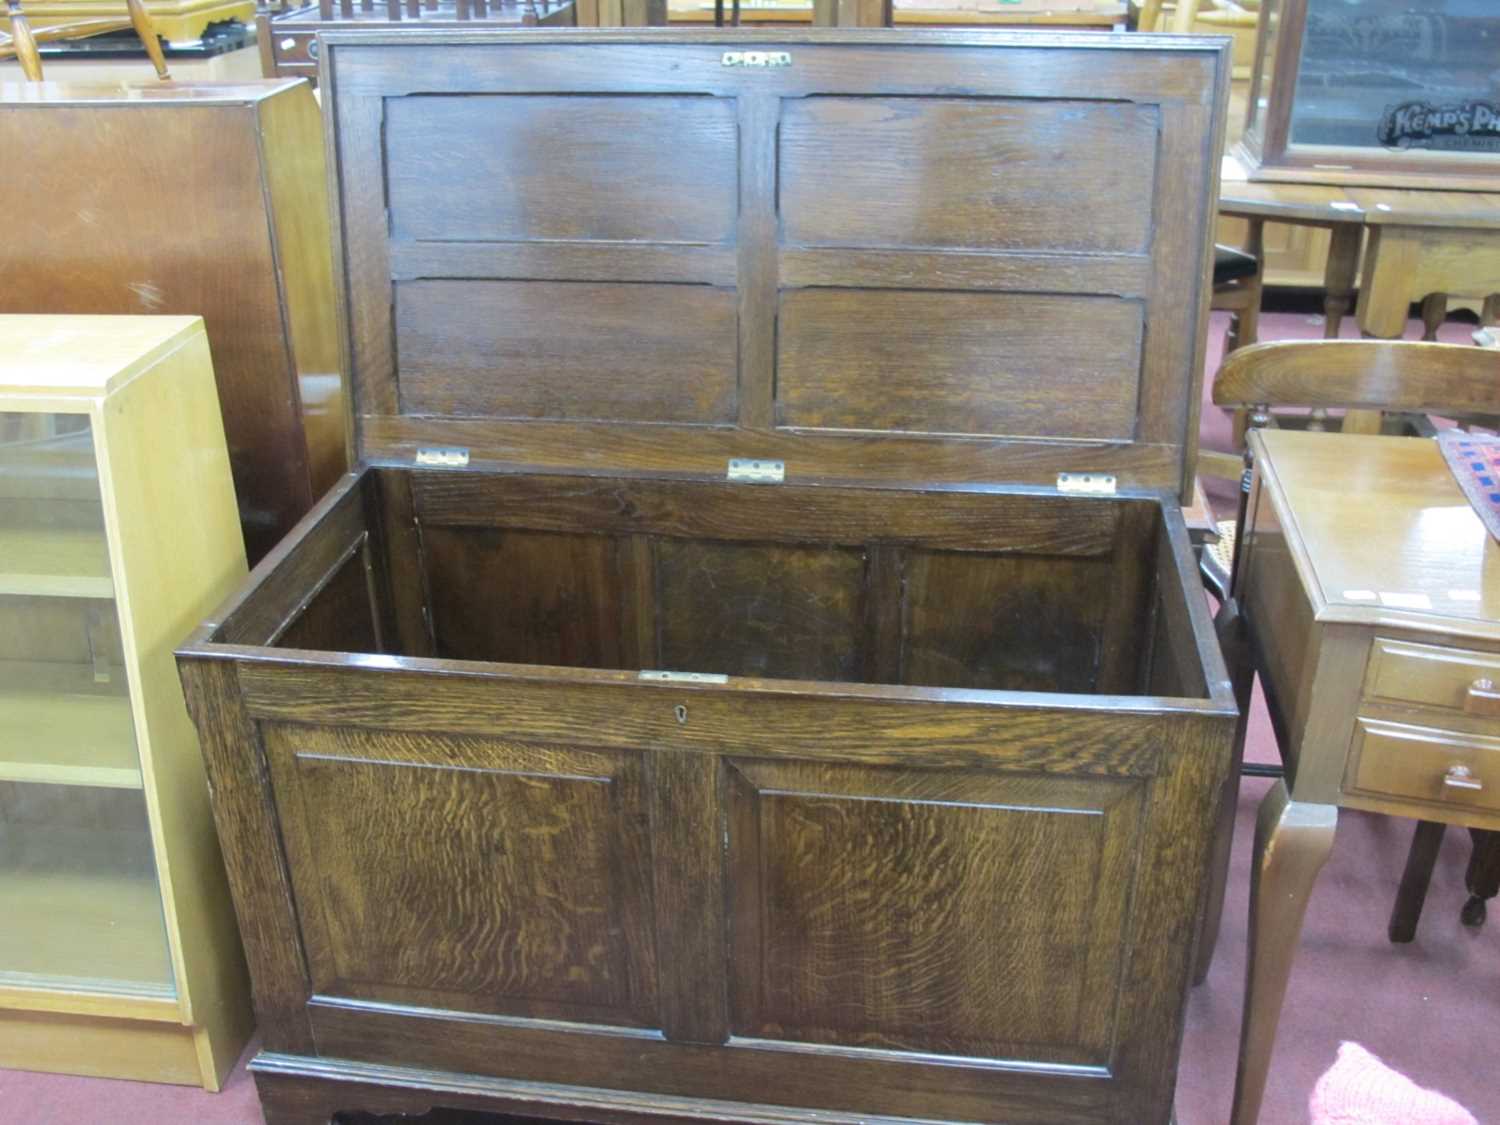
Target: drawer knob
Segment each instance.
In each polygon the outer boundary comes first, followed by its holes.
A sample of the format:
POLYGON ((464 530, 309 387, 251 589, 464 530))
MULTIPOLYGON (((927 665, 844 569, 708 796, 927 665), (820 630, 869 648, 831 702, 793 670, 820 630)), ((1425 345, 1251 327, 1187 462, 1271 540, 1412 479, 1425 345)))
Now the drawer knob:
POLYGON ((1481 716, 1500 717, 1500 689, 1493 680, 1486 678, 1475 679, 1469 686, 1465 695, 1464 708, 1467 713, 1481 716))
POLYGON ((1474 777, 1468 766, 1455 765, 1448 768, 1444 778, 1443 783, 1446 788, 1475 792, 1482 790, 1483 784, 1480 780, 1474 777))

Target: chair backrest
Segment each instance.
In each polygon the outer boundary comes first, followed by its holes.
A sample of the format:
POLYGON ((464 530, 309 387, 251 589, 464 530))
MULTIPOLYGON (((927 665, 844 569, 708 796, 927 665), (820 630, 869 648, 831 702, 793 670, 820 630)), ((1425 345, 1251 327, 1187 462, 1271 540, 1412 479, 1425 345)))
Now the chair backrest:
POLYGON ((5 0, 5 13, 9 21, 9 32, 0 32, 0 60, 15 56, 25 79, 31 82, 43 81, 41 58, 38 48, 38 42, 84 38, 126 29, 135 30, 159 78, 166 81, 169 75, 162 48, 150 16, 142 0, 125 0, 126 12, 125 17, 86 18, 37 30, 31 28, 19 0, 5 0))
POLYGON ((1277 341, 1248 346, 1230 353, 1216 374, 1212 400, 1219 406, 1233 408, 1305 407, 1395 411, 1442 414, 1500 414, 1500 352, 1486 348, 1437 343, 1365 340, 1277 341))

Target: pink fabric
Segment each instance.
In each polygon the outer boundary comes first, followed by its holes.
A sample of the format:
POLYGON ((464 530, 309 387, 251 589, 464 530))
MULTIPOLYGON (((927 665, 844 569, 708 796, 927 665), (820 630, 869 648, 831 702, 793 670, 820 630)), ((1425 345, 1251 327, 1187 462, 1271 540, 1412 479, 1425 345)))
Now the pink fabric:
POLYGON ((1308 1102, 1312 1125, 1478 1125, 1476 1118, 1456 1102, 1442 1094, 1418 1086, 1409 1078, 1388 1066, 1357 1043, 1345 1042, 1340 1045, 1336 1062, 1317 1082, 1308 1102))

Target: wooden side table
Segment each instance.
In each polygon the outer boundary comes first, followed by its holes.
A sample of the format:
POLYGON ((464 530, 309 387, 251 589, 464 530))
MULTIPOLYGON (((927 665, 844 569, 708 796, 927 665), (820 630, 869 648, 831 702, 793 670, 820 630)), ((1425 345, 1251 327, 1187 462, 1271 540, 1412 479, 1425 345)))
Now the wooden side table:
POLYGON ((1351 310, 1357 281, 1359 297, 1355 313, 1363 335, 1398 339, 1405 330, 1410 304, 1423 300, 1428 339, 1435 339, 1450 293, 1486 298, 1484 323, 1493 324, 1500 306, 1493 295, 1500 294, 1500 194, 1248 181, 1243 168, 1231 157, 1222 166, 1219 206, 1222 215, 1246 218, 1251 224, 1250 250, 1259 254, 1258 225, 1268 222, 1328 229, 1332 238, 1325 273, 1325 338, 1337 338, 1342 319, 1351 310))
POLYGON ((1424 439, 1256 430, 1249 436, 1257 468, 1246 523, 1238 597, 1287 771, 1261 802, 1254 845, 1246 999, 1232 1125, 1250 1125, 1257 1119, 1281 1007, 1309 894, 1332 846, 1340 806, 1477 828, 1500 829, 1500 712, 1480 680, 1500 680, 1500 551, 1466 501, 1433 442, 1424 439))
POLYGON ((1472 192, 1441 192, 1350 187, 1346 193, 1359 207, 1369 234, 1361 278, 1357 316, 1363 333, 1374 337, 1399 338, 1405 329, 1410 303, 1433 298, 1423 313, 1431 339, 1445 310, 1448 292, 1488 297, 1486 323, 1493 323, 1494 294, 1500 293, 1500 194, 1472 192))
POLYGON ((1330 246, 1324 274, 1325 338, 1337 338, 1342 321, 1353 307, 1364 229, 1362 208, 1341 188, 1322 185, 1267 183, 1252 183, 1234 177, 1235 163, 1226 160, 1220 191, 1219 214, 1247 218, 1251 229, 1247 250, 1261 257, 1259 229, 1266 222, 1326 229, 1330 231, 1330 246))

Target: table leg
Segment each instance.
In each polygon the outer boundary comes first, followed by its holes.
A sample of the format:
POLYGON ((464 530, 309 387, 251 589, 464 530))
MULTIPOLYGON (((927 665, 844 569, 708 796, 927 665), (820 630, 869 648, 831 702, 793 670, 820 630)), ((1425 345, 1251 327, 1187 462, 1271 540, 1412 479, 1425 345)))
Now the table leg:
POLYGON ((1446 827, 1442 822, 1419 821, 1414 832, 1413 839, 1388 925, 1388 939, 1395 944, 1413 941, 1430 883, 1431 876, 1446 827))
POLYGON ((1461 919, 1465 925, 1476 927, 1483 925, 1486 915, 1486 903, 1500 892, 1500 832, 1470 828, 1472 851, 1465 880, 1470 897, 1462 908, 1461 919))
POLYGON ((1338 339, 1342 320, 1349 312, 1353 304, 1362 239, 1362 226, 1358 223, 1337 224, 1331 228, 1330 247, 1325 269, 1325 338, 1338 339))
POLYGON ((1423 341, 1437 342, 1438 332, 1446 317, 1448 298, 1447 293, 1433 293, 1425 296, 1422 301, 1421 310, 1424 327, 1423 341))
POLYGON ((1360 283, 1356 316, 1364 335, 1378 338, 1400 339, 1405 331, 1412 295, 1410 288, 1417 275, 1421 257, 1420 237, 1402 227, 1377 227, 1370 228, 1360 283))
POLYGON ((1247 219, 1247 235, 1242 251, 1256 259, 1257 271, 1254 277, 1247 280, 1243 283, 1248 291, 1246 302, 1243 307, 1233 313, 1225 344, 1225 356, 1242 346, 1252 345, 1258 341, 1259 315, 1263 297, 1264 259, 1264 220, 1257 217, 1247 219))
POLYGON ((1331 850, 1337 821, 1337 806, 1292 801, 1283 778, 1272 786, 1258 808, 1251 881, 1246 990, 1231 1125, 1255 1125, 1260 1111, 1277 1026, 1307 904, 1314 883, 1331 850))

